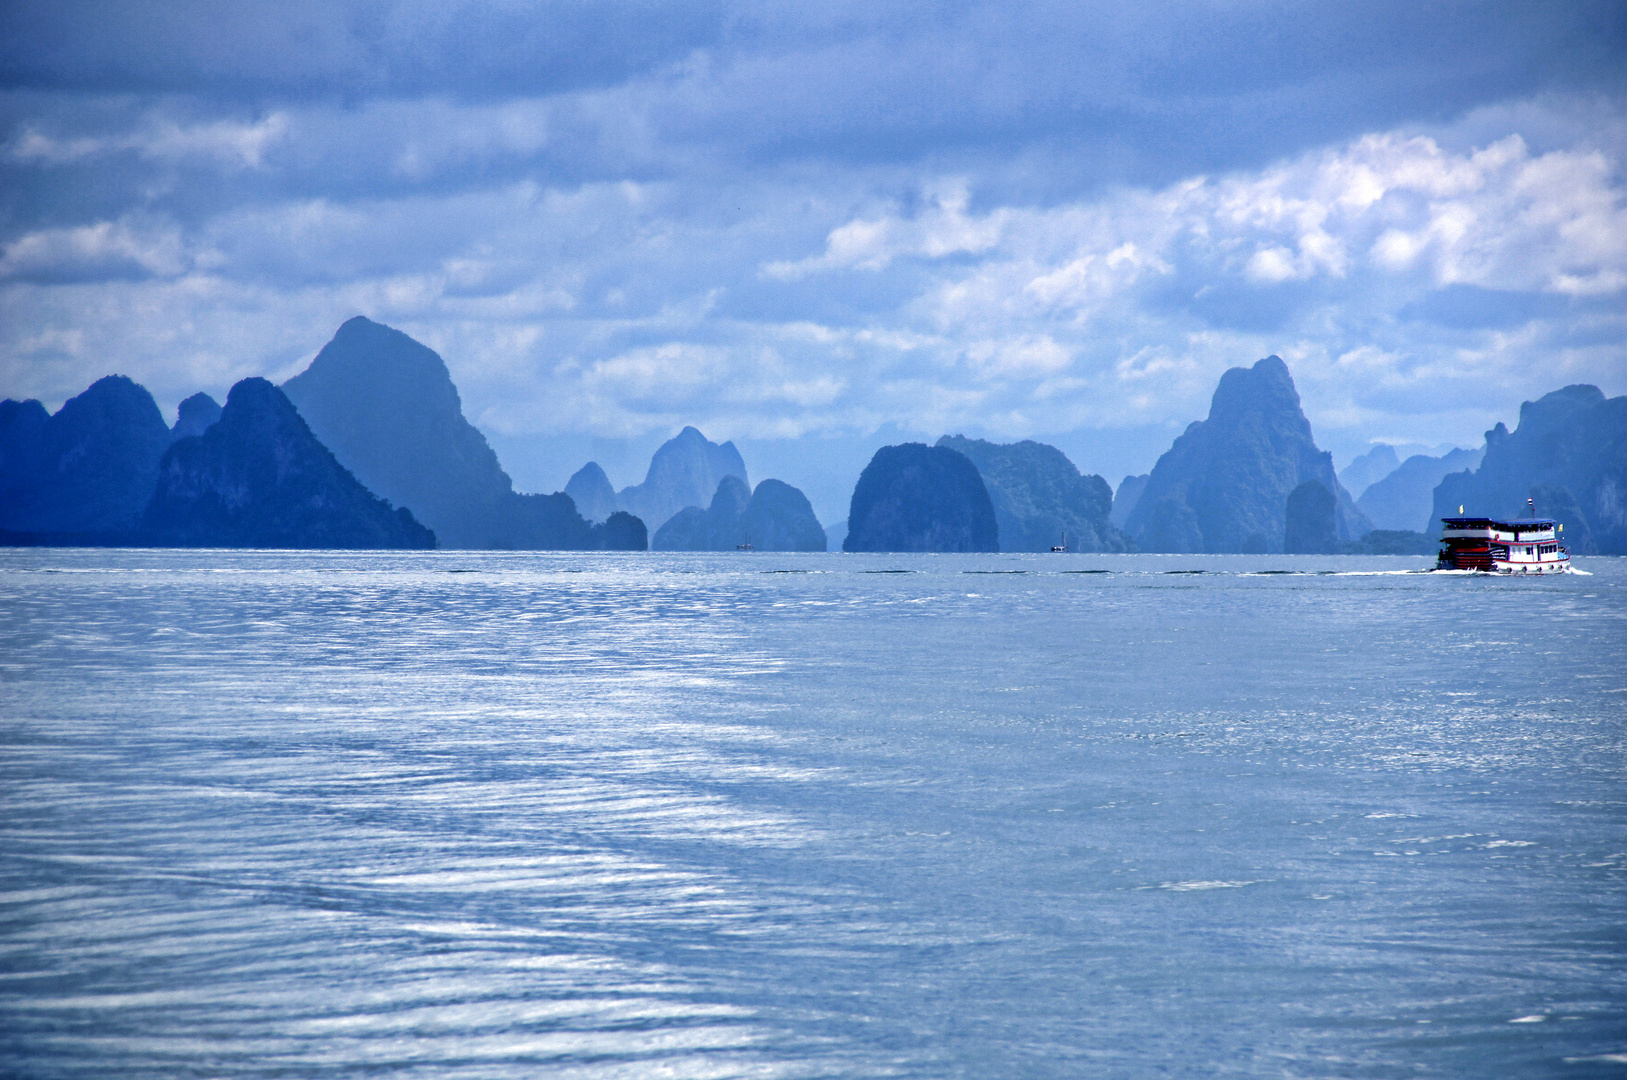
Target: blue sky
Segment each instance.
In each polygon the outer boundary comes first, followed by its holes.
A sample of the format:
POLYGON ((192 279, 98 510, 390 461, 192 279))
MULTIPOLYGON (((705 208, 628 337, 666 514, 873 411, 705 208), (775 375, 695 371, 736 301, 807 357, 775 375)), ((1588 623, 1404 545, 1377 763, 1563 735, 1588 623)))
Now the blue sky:
POLYGON ((774 474, 808 489, 823 519, 833 519, 874 446, 949 432, 1057 442, 1088 472, 1142 472, 1206 403, 1221 371, 1275 352, 1289 361, 1320 442, 1343 461, 1373 441, 1471 444, 1524 400, 1578 380, 1627 393, 1627 4, 1429 3, 1022 4, 430 3, 111 4, 13 2, 0 9, 0 396, 37 396, 53 408, 100 375, 121 371, 148 386, 166 409, 199 388, 220 396, 239 377, 296 373, 346 317, 361 313, 407 331, 442 352, 475 419, 524 489, 552 490, 591 455, 622 485, 638 480, 651 447, 687 423, 742 444, 755 479, 774 474))

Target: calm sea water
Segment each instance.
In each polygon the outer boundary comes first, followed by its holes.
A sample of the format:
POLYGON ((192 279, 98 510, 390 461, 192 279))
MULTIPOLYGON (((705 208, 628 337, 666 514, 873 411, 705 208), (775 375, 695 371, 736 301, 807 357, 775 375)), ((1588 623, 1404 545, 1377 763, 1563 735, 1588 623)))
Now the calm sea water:
POLYGON ((1516 581, 1399 572, 1426 560, 1288 557, 411 554, 6 550, 0 558, 0 1075, 32 1077, 1188 1077, 1623 1077, 1627 1068, 1627 560, 1582 560, 1592 576, 1516 581))

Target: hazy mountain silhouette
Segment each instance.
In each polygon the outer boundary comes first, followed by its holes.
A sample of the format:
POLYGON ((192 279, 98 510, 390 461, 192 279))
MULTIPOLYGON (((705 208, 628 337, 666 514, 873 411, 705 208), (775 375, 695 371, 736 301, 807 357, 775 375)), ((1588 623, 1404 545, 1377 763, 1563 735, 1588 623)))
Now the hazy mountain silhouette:
POLYGON ((486 548, 511 550, 647 550, 647 532, 641 519, 620 511, 613 513, 603 523, 593 524, 582 518, 570 496, 562 492, 550 494, 511 494, 487 533, 486 548))
POLYGON ((1065 536, 1069 550, 1091 552, 1127 550, 1129 539, 1111 524, 1112 489, 1100 475, 1082 475, 1062 451, 1052 446, 1028 440, 1004 445, 958 435, 941 437, 936 444, 966 455, 977 467, 994 505, 998 529, 998 551, 1047 552, 1065 536))
POLYGON ((439 354, 403 333, 359 316, 346 322, 306 369, 282 386, 316 436, 369 490, 394 503, 409 507, 418 519, 434 531, 443 547, 513 546, 495 543, 499 535, 510 532, 502 518, 513 486, 482 434, 462 416, 460 397, 439 354))
POLYGON ((60 534, 118 533, 133 526, 151 497, 160 460, 171 441, 171 433, 150 393, 127 377, 115 375, 102 378, 42 422, 43 407, 37 402, 6 402, 0 425, 4 499, 0 499, 0 530, 60 534))
POLYGON ((1435 555, 1439 548, 1439 532, 1432 535, 1410 530, 1397 530, 1375 529, 1365 534, 1358 541, 1341 543, 1338 549, 1340 553, 1360 555, 1435 555))
POLYGON ((401 332, 358 316, 346 322, 306 369, 282 387, 320 440, 368 489, 409 510, 436 533, 441 546, 453 548, 578 549, 627 544, 636 531, 626 523, 595 532, 578 513, 569 495, 518 495, 483 435, 464 417, 458 392, 440 355, 401 332))
POLYGON ((825 532, 817 520, 810 502, 800 489, 776 479, 765 479, 758 484, 742 517, 741 528, 753 546, 765 551, 825 552, 827 548, 825 532))
POLYGON ((616 493, 603 469, 595 462, 589 462, 576 472, 569 480, 564 490, 573 500, 579 513, 589 521, 602 522, 619 509, 616 493))
POLYGON ((171 436, 175 439, 200 435, 219 419, 223 407, 206 393, 199 392, 182 401, 178 407, 176 423, 171 430, 171 436))
POLYGON ((1288 496, 1285 507, 1285 533, 1282 550, 1288 554, 1333 554, 1339 549, 1335 518, 1337 502, 1335 495, 1320 481, 1310 480, 1297 486, 1288 496))
POLYGON ((749 542, 754 549, 766 551, 826 551, 825 536, 804 493, 780 480, 766 479, 752 493, 737 476, 729 475, 722 479, 707 509, 687 507, 670 518, 656 533, 651 545, 654 550, 729 551, 749 542))
POLYGON ((1110 515, 1111 524, 1124 531, 1129 518, 1146 487, 1150 474, 1125 476, 1114 495, 1110 515))
MULTIPOLYGON (((615 511, 603 522, 593 524, 590 529, 590 547, 595 550, 645 551, 650 547, 646 526, 642 519, 623 511, 615 511)), ((522 498, 544 498, 544 496, 522 496, 522 498)))
POLYGON ((1351 496, 1359 502, 1361 494, 1372 484, 1394 472, 1402 464, 1393 447, 1381 443, 1375 445, 1366 453, 1357 457, 1338 474, 1339 479, 1351 496))
POLYGON ((964 455, 946 447, 911 443, 880 448, 860 475, 850 503, 849 530, 842 549, 849 552, 880 551, 987 552, 998 551, 998 529, 992 500, 976 466, 964 455))
POLYGON ((1484 450, 1456 449, 1442 456, 1413 455, 1392 472, 1368 486, 1355 503, 1378 529, 1436 532, 1440 524, 1431 518, 1434 490, 1449 473, 1477 468, 1484 450))
POLYGON ((396 510, 367 490, 317 439, 283 392, 262 378, 247 378, 233 387, 218 420, 200 435, 178 439, 163 456, 152 498, 140 524, 143 539, 169 546, 304 548, 434 548, 436 538, 404 508, 396 510))
POLYGON ((750 490, 749 476, 741 456, 732 442, 713 444, 695 427, 688 426, 654 452, 644 483, 623 489, 618 496, 619 507, 642 518, 657 531, 671 518, 686 507, 708 505, 724 476, 736 476, 750 490))
POLYGON ((32 490, 45 427, 51 416, 41 402, 32 399, 21 401, 8 399, 0 402, 0 528, 12 528, 13 517, 19 510, 26 493, 32 490))
POLYGON ((1488 432, 1484 456, 1477 471, 1448 474, 1433 492, 1433 518, 1457 514, 1459 504, 1467 514, 1494 516, 1526 516, 1526 498, 1537 497, 1537 514, 1565 521, 1565 541, 1574 554, 1627 554, 1627 396, 1606 399, 1597 386, 1572 385, 1521 405, 1518 427, 1511 434, 1501 422, 1488 432))
POLYGON ((1336 530, 1340 540, 1353 540, 1372 528, 1336 479, 1330 454, 1317 449, 1288 369, 1278 356, 1269 356, 1248 369, 1234 367, 1221 377, 1206 420, 1193 422, 1158 461, 1126 525, 1143 550, 1159 552, 1203 552, 1218 553, 1278 550, 1285 533, 1287 496, 1300 484, 1315 479, 1336 496, 1336 530))
POLYGON ((720 481, 706 510, 696 506, 684 507, 657 530, 652 540, 652 550, 687 551, 715 551, 732 550, 746 541, 741 521, 751 498, 750 489, 737 476, 729 475, 720 481))

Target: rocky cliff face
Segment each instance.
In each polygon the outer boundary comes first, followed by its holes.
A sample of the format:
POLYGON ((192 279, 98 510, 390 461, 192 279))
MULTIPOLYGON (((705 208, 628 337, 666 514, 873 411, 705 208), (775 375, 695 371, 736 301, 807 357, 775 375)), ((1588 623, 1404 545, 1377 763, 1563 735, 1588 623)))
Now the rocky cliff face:
POLYGON ((441 356, 402 332, 358 316, 345 323, 305 370, 282 387, 316 436, 369 489, 389 501, 410 508, 447 548, 509 546, 498 542, 500 536, 514 532, 505 515, 514 489, 483 435, 464 418, 459 396, 441 356))
POLYGON ((603 469, 595 462, 589 462, 572 475, 564 490, 572 498, 579 513, 589 521, 603 522, 619 509, 616 493, 603 469))
POLYGON ((757 550, 776 551, 822 552, 827 550, 825 532, 817 520, 810 502, 801 490, 776 479, 765 479, 758 484, 742 517, 741 528, 757 550))
POLYGON ((1111 523, 1122 531, 1126 526, 1129 518, 1145 489, 1151 474, 1125 476, 1114 495, 1110 516, 1111 523))
POLYGON ((614 512, 602 523, 590 523, 579 514, 571 497, 562 491, 551 494, 510 494, 486 534, 485 547, 502 550, 647 550, 647 535, 643 521, 624 512, 614 512))
POLYGON ((398 331, 358 316, 346 322, 306 369, 283 387, 318 439, 370 490, 408 509, 435 532, 443 548, 578 549, 600 547, 613 534, 621 543, 633 534, 627 527, 595 534, 568 495, 518 495, 483 435, 464 418, 458 393, 439 354, 398 331))
POLYGON ((1392 472, 1368 486, 1355 502, 1378 529, 1438 532, 1439 523, 1431 519, 1434 490, 1448 474, 1477 468, 1483 454, 1481 450, 1456 449, 1443 456, 1413 455, 1392 472))
POLYGON ((12 522, 19 519, 22 505, 36 481, 37 460, 41 450, 42 436, 51 416, 38 400, 19 401, 8 399, 0 402, 0 528, 15 528, 12 522))
POLYGON ((435 537, 404 508, 397 510, 371 493, 318 441, 287 397, 268 381, 252 377, 234 386, 219 419, 202 434, 177 440, 163 456, 153 496, 140 524, 143 538, 163 545, 290 548, 434 548, 435 537))
POLYGON ((816 520, 810 503, 800 490, 773 478, 762 481, 753 493, 737 476, 724 476, 706 510, 691 505, 672 517, 657 532, 651 546, 654 550, 730 551, 745 543, 760 551, 826 551, 825 533, 816 520))
POLYGON ((1285 508, 1285 535, 1282 550, 1288 554, 1333 554, 1339 550, 1339 542, 1336 532, 1336 497, 1327 487, 1318 481, 1312 480, 1299 485, 1289 494, 1285 508))
POLYGON ((1537 514, 1565 520, 1567 544, 1575 554, 1627 554, 1627 396, 1606 399, 1597 386, 1573 385, 1522 405, 1516 430, 1510 433, 1501 422, 1488 433, 1484 457, 1478 469, 1446 475, 1434 492, 1432 518, 1455 515, 1460 504, 1468 514, 1495 516, 1525 516, 1527 498, 1537 498, 1537 514))
POLYGON ((714 444, 694 427, 685 427, 677 436, 663 444, 654 454, 644 483, 621 490, 617 499, 621 508, 642 518, 659 532, 660 526, 686 507, 708 505, 724 476, 734 476, 750 487, 745 465, 734 443, 714 444))
POLYGON ((1358 503, 1361 495, 1369 486, 1394 472, 1402 464, 1393 447, 1381 443, 1374 446, 1366 453, 1357 457, 1338 474, 1339 480, 1358 503))
POLYGON ((998 551, 998 529, 992 501, 976 466, 966 456, 946 447, 909 443, 880 448, 860 476, 851 501, 844 550, 851 552, 881 551, 988 552, 998 551))
POLYGON ((1111 488, 1100 475, 1083 476, 1065 454, 1053 446, 1027 440, 1013 444, 1000 444, 958 436, 943 436, 936 444, 967 456, 977 468, 987 488, 996 512, 999 551, 1047 552, 1065 536, 1069 550, 1089 552, 1124 551, 1129 546, 1127 537, 1109 521, 1113 500, 1111 488))
POLYGON ((149 392, 123 375, 103 377, 48 418, 39 402, 7 402, 0 423, 4 474, 0 479, 6 497, 0 500, 0 530, 65 534, 112 534, 132 527, 153 493, 159 462, 171 440, 170 430, 149 392))
POLYGON ((199 392, 182 401, 178 407, 176 423, 171 431, 172 438, 178 439, 202 434, 220 418, 222 406, 206 393, 199 392))
POLYGON ((639 518, 623 511, 615 511, 603 522, 594 524, 591 530, 592 546, 595 550, 616 551, 644 551, 649 549, 649 539, 645 523, 639 518))
POLYGON ((1207 420, 1192 423, 1157 463, 1126 527, 1145 551, 1226 553, 1279 550, 1285 532, 1287 495, 1301 484, 1314 479, 1335 495, 1338 539, 1354 540, 1372 528, 1335 477, 1330 455, 1317 449, 1289 372, 1280 358, 1271 355, 1249 369, 1235 368, 1225 372, 1215 393, 1207 420))
POLYGON ((734 550, 746 540, 741 521, 752 494, 739 477, 730 475, 720 481, 706 509, 695 506, 686 507, 670 518, 655 533, 652 543, 653 550, 686 551, 719 551, 734 550))

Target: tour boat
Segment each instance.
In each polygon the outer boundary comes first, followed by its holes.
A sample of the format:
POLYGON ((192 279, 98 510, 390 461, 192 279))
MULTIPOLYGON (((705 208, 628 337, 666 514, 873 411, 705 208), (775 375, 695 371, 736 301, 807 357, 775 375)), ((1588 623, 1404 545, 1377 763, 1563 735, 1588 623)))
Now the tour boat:
POLYGON ((1551 574, 1568 572, 1571 568, 1568 550, 1557 540, 1562 528, 1554 519, 1534 517, 1508 520, 1483 517, 1451 517, 1441 519, 1444 526, 1436 570, 1466 570, 1500 574, 1551 574))
POLYGON ((1068 549, 1066 542, 1066 534, 1064 530, 1061 536, 1060 544, 1051 546, 1050 552, 1055 553, 1067 553, 1068 549))

